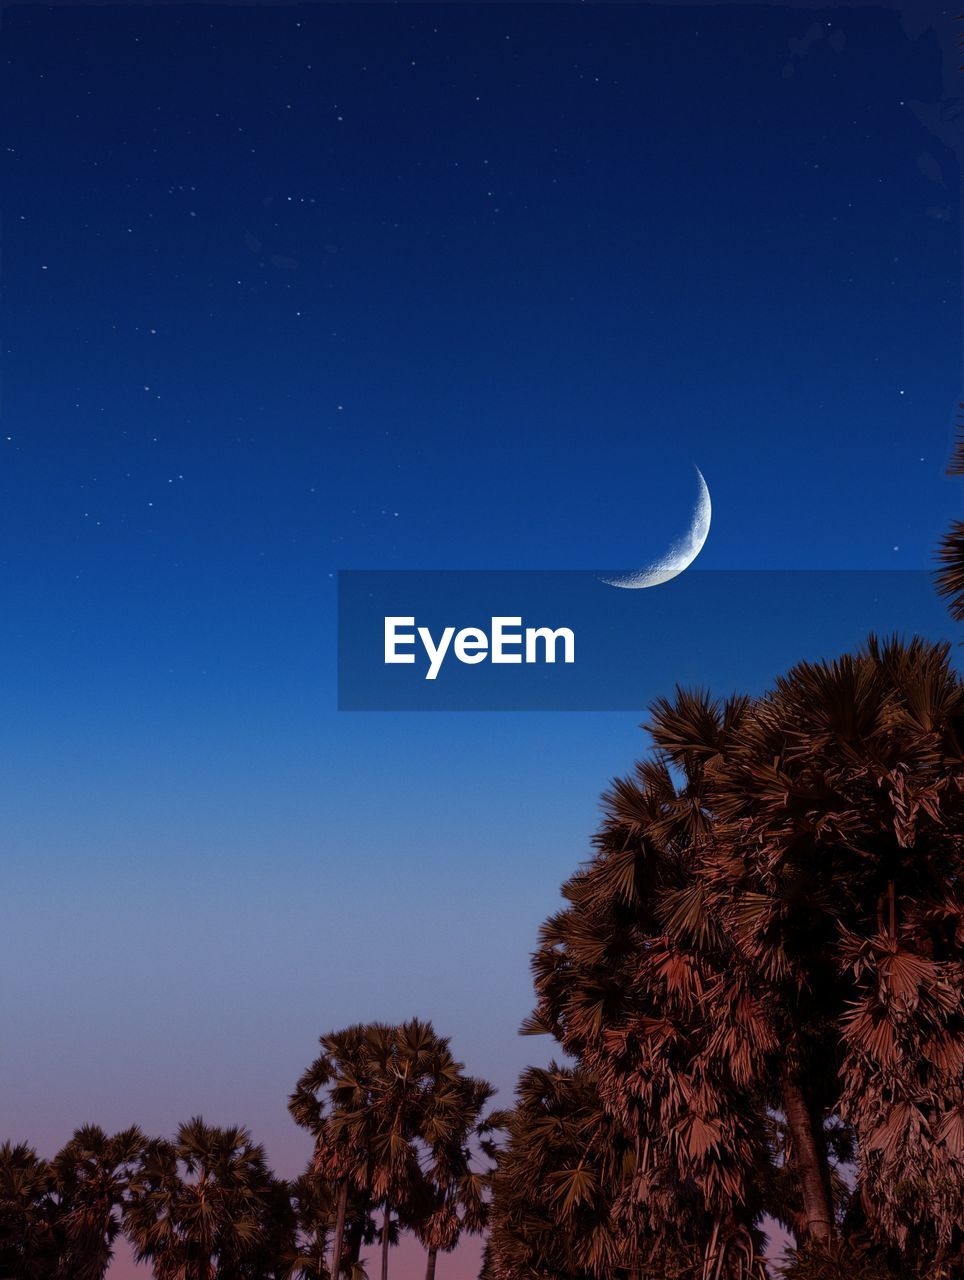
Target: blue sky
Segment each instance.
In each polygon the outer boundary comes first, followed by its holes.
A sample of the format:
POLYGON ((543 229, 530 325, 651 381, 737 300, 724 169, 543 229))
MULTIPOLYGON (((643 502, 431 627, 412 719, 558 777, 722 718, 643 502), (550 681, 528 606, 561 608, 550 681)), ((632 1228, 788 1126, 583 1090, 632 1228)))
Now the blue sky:
MULTIPOLYGON (((343 568, 581 568, 642 563, 681 531, 698 463, 713 491, 714 523, 699 565, 713 569, 923 569, 962 494, 943 474, 960 380, 959 180, 954 157, 921 123, 922 106, 941 99, 940 50, 933 32, 910 41, 893 12, 506 4, 492 6, 12 7, 3 15, 4 377, 0 461, 3 921, 3 1131, 52 1150, 82 1120, 168 1129, 190 1113, 249 1122, 287 1172, 305 1151, 284 1114, 284 1098, 323 1030, 358 1018, 433 1016, 473 1069, 509 1090, 519 1067, 545 1050, 513 1034, 530 1001, 526 956, 564 878, 587 850, 600 790, 644 748, 636 714, 361 716, 335 712, 334 573, 343 568)), ((726 679, 726 620, 713 621, 720 649, 706 681, 726 679)))

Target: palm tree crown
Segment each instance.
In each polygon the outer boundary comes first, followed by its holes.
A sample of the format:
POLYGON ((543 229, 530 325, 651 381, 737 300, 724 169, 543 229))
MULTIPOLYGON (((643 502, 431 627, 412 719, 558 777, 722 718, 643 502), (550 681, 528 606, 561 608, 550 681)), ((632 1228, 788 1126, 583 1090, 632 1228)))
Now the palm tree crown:
POLYGON ((216 1128, 196 1118, 180 1126, 173 1142, 158 1140, 148 1143, 132 1181, 124 1224, 139 1261, 151 1261, 157 1280, 210 1280, 214 1277, 243 1277, 245 1265, 256 1258, 268 1231, 273 1185, 262 1150, 242 1127, 216 1128))
POLYGON ((765 1209, 780 1218, 804 1246, 829 1247, 843 1217, 942 1276, 961 1261, 964 1191, 959 1126, 964 1055, 962 850, 964 846, 964 693, 943 645, 870 641, 864 650, 831 663, 797 665, 764 699, 715 702, 703 693, 683 694, 655 706, 650 727, 658 753, 610 791, 594 857, 563 889, 569 905, 545 925, 534 964, 538 1002, 533 1028, 552 1031, 595 1079, 603 1102, 638 1146, 633 1195, 653 1220, 672 1229, 689 1194, 698 1197, 689 1223, 705 1233, 704 1254, 723 1275, 750 1275, 759 1270, 757 1225, 765 1209), (840 1164, 854 1152, 859 1173, 852 1189, 840 1164))

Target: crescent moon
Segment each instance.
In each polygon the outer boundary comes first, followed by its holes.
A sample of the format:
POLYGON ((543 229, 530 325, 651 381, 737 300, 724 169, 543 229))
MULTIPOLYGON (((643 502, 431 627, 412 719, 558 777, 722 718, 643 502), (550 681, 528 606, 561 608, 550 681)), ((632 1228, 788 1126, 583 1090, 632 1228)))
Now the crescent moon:
POLYGON ((708 535, 711 521, 712 507, 709 490, 701 471, 696 467, 700 490, 689 529, 685 535, 672 545, 662 558, 646 568, 631 571, 613 578, 602 579, 608 586, 629 589, 638 589, 660 585, 674 578, 686 570, 700 553, 708 535))

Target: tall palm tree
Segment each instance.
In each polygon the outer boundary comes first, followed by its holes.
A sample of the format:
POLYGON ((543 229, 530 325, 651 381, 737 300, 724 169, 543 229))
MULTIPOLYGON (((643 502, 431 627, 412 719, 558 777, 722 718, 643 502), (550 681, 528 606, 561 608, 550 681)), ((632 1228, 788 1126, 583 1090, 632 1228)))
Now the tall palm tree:
MULTIPOLYGON (((329 1242, 337 1217, 338 1189, 318 1178, 312 1160, 302 1175, 291 1184, 289 1193, 294 1215, 294 1247, 290 1254, 287 1274, 294 1280, 329 1280, 328 1264, 329 1242)), ((357 1193, 349 1196, 346 1214, 344 1254, 342 1272, 356 1280, 360 1280, 364 1273, 359 1260, 361 1245, 372 1242, 375 1232, 374 1223, 369 1212, 367 1199, 357 1193)))
POLYGON ((407 1217, 411 1206, 425 1199, 425 1183, 420 1148, 438 1096, 445 1085, 459 1080, 462 1068, 450 1052, 448 1040, 438 1036, 431 1024, 416 1019, 397 1025, 372 1024, 367 1035, 371 1135, 370 1188, 374 1202, 382 1206, 381 1247, 381 1280, 388 1280, 390 1247, 396 1238, 400 1220, 407 1217), (399 1221, 393 1223, 393 1214, 398 1215, 399 1221))
POLYGON ((0 1275, 11 1280, 47 1280, 55 1274, 58 1254, 55 1226, 55 1203, 52 1193, 52 1180, 49 1165, 38 1157, 35 1151, 25 1143, 15 1144, 5 1141, 0 1146, 0 1275))
POLYGON ((335 1216, 337 1199, 330 1186, 312 1175, 312 1166, 291 1185, 290 1191, 296 1226, 295 1246, 291 1259, 291 1274, 301 1280, 330 1280, 327 1266, 328 1240, 335 1216))
POLYGON ((376 1222, 371 1212, 371 1197, 366 1193, 356 1193, 349 1197, 346 1224, 343 1272, 352 1280, 366 1280, 367 1273, 361 1255, 362 1248, 374 1242, 377 1232, 376 1222))
POLYGON ((487 1175, 476 1166, 475 1142, 484 1154, 495 1155, 489 1135, 504 1122, 498 1113, 484 1117, 484 1109, 495 1093, 489 1082, 460 1075, 454 1078, 444 1074, 436 1083, 423 1121, 421 1135, 427 1154, 425 1173, 426 1203, 418 1212, 414 1224, 416 1234, 427 1251, 426 1280, 435 1280, 438 1253, 455 1249, 463 1233, 479 1233, 484 1229, 487 1219, 486 1187, 487 1175))
POLYGON ((690 1227, 699 1228, 706 1266, 727 1277, 759 1272, 757 1223, 765 1209, 778 1214, 804 1249, 829 1252, 838 1230, 852 1231, 857 1218, 933 1277, 961 1266, 964 1207, 964 981, 964 691, 942 645, 872 641, 859 653, 828 663, 797 665, 765 698, 717 703, 699 692, 656 704, 650 726, 658 753, 610 791, 594 857, 564 888, 568 906, 546 924, 534 963, 538 1004, 533 1026, 554 1032, 597 1082, 601 1097, 638 1146, 635 1198, 652 1222, 674 1230, 681 1186, 698 1196, 690 1227), (852 1150, 860 1173, 852 1193, 838 1167, 852 1150))
MULTIPOLYGON (((221 1265, 219 1272, 226 1280, 229 1275, 245 1280, 303 1280, 302 1273, 299 1269, 301 1262, 298 1208, 294 1184, 275 1176, 269 1172, 260 1214, 261 1226, 256 1243, 231 1270, 221 1265)), ((316 1280, 312 1275, 305 1280, 316 1280)))
POLYGON ((338 1280, 343 1268, 346 1224, 349 1200, 354 1193, 367 1194, 369 1154, 373 1128, 368 1081, 368 1047, 366 1026, 358 1024, 320 1037, 321 1052, 299 1079, 288 1103, 289 1110, 296 1123, 310 1132, 315 1142, 312 1177, 336 1189, 336 1208, 329 1273, 338 1280))
MULTIPOLYGON (((295 1120, 315 1137, 313 1176, 337 1186, 337 1208, 330 1270, 333 1276, 344 1271, 346 1218, 351 1197, 357 1197, 363 1210, 380 1210, 381 1280, 387 1280, 391 1247, 404 1227, 420 1228, 423 1216, 438 1209, 426 1170, 434 1154, 441 1163, 443 1124, 455 1098, 466 1107, 469 1087, 462 1064, 453 1059, 448 1040, 438 1035, 430 1023, 413 1018, 406 1023, 357 1025, 321 1038, 322 1052, 300 1079, 288 1106, 295 1120)), ((475 1083, 480 1109, 483 1104, 480 1081, 475 1083)), ((469 1197, 472 1179, 464 1179, 464 1194, 469 1197)), ((447 1133, 455 1132, 450 1119, 447 1133)), ((454 1192, 447 1188, 447 1203, 454 1192)))
POLYGON ((964 1206, 962 1080, 964 1061, 964 857, 964 687, 950 665, 948 645, 870 641, 863 651, 831 663, 797 665, 749 717, 717 779, 716 806, 735 860, 713 871, 714 885, 740 956, 754 969, 772 1007, 785 1062, 797 1075, 803 1102, 799 1123, 812 1139, 805 1160, 788 1099, 785 1111, 796 1145, 807 1214, 812 1220, 821 1182, 829 1198, 824 1123, 828 1118, 852 1130, 860 1171, 858 1195, 877 1231, 935 1276, 961 1265, 964 1206))
POLYGON ((133 1127, 111 1136, 94 1124, 79 1128, 51 1163, 52 1187, 57 1199, 57 1224, 60 1241, 59 1274, 67 1280, 103 1280, 112 1259, 114 1243, 121 1230, 122 1213, 130 1180, 145 1145, 144 1137, 138 1128, 133 1127))
POLYGON ((209 1127, 198 1117, 180 1126, 174 1141, 153 1140, 147 1144, 132 1180, 123 1223, 139 1261, 149 1261, 158 1280, 211 1280, 215 1277, 236 1280, 245 1275, 245 1265, 256 1259, 269 1230, 274 1182, 267 1170, 263 1148, 253 1143, 246 1129, 209 1127))
POLYGON ((626 1265, 657 1269, 678 1253, 678 1231, 685 1222, 691 1244, 722 1277, 759 1274, 760 1168, 768 1162, 765 1107, 756 1094, 759 1062, 776 1045, 763 1013, 731 962, 732 945, 711 914, 702 873, 703 851, 711 831, 708 782, 748 705, 744 698, 717 705, 704 694, 682 695, 656 708, 656 720, 676 729, 688 746, 672 761, 662 757, 639 764, 633 777, 615 783, 605 799, 605 816, 593 859, 562 888, 568 906, 545 923, 533 962, 538 1006, 526 1030, 552 1032, 595 1082, 602 1102, 632 1141, 636 1157, 625 1220, 637 1254, 626 1265))

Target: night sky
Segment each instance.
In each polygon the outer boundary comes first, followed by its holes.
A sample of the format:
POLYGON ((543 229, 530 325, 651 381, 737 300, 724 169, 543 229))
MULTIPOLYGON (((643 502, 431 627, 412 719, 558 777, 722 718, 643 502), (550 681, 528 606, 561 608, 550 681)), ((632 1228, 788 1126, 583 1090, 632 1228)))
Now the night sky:
MULTIPOLYGON (((51 1153, 81 1121, 167 1132, 188 1115, 249 1124, 283 1173, 296 1173, 308 1147, 285 1113, 285 1098, 324 1030, 358 1019, 431 1016, 469 1066, 509 1093, 519 1068, 552 1048, 514 1035, 531 999, 526 956, 595 826, 597 794, 645 748, 637 714, 339 714, 335 709, 335 573, 344 568, 585 568, 642 563, 682 531, 698 463, 713 493, 713 525, 701 569, 924 569, 964 494, 944 473, 960 379, 960 181, 940 38, 884 9, 505 4, 3 7, 0 92, 3 180, 3 410, 0 422, 0 845, 3 851, 0 1129, 51 1153)), ((719 642, 705 682, 727 690, 727 627, 715 619, 719 642)), ((472 1275, 473 1250, 439 1266, 445 1280, 472 1275)), ((420 1274, 418 1253, 400 1251, 396 1280, 420 1274)))

